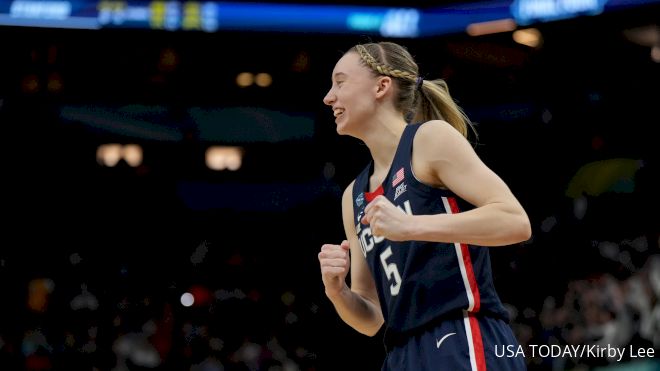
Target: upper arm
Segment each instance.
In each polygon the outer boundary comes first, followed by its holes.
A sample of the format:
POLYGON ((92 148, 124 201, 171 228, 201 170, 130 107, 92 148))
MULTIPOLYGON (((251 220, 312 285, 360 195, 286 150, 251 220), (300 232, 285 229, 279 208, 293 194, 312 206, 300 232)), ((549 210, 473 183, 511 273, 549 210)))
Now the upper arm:
POLYGON ((481 161, 468 141, 459 132, 444 121, 435 120, 425 123, 419 128, 414 140, 413 163, 413 168, 417 176, 424 182, 432 185, 442 184, 463 199, 477 207, 489 204, 498 203, 504 204, 509 209, 514 212, 524 212, 521 206, 504 181, 481 161))
POLYGON ((350 270, 351 284, 350 289, 354 292, 369 300, 375 304, 379 305, 375 283, 364 256, 362 252, 356 232, 356 227, 353 206, 353 189, 354 181, 346 189, 342 197, 342 215, 345 232, 350 246, 351 263, 350 270))

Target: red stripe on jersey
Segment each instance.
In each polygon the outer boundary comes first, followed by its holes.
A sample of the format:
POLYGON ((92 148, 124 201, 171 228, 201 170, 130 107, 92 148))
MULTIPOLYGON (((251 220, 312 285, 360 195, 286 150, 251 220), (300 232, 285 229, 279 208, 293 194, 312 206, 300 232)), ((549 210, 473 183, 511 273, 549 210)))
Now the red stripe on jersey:
POLYGON ((471 314, 468 314, 470 324, 473 346, 476 365, 476 371, 486 371, 486 363, 483 342, 481 333, 479 323, 477 318, 471 314))
MULTIPOLYGON (((470 290, 473 296, 474 300, 474 305, 470 312, 478 312, 480 308, 480 294, 479 289, 471 260, 471 258, 467 244, 461 243, 460 245, 462 253, 463 262, 465 267, 467 278, 470 286, 470 290)), ((447 199, 451 209, 451 212, 455 214, 460 212, 456 199, 452 197, 448 197, 447 199)))

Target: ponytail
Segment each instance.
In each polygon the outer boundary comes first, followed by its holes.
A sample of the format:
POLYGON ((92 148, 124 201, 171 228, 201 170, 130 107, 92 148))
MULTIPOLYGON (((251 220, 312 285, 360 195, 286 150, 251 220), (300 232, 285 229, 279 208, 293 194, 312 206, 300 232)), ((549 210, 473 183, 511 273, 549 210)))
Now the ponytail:
POLYGON ((469 128, 477 135, 471 122, 462 109, 455 103, 448 90, 448 87, 445 81, 441 79, 431 81, 425 80, 421 80, 417 90, 414 110, 415 114, 414 119, 415 122, 423 122, 431 120, 442 120, 446 121, 463 135, 467 139, 469 128))
POLYGON ((431 120, 445 120, 467 139, 469 128, 476 134, 471 122, 463 111, 454 101, 450 95, 445 81, 441 79, 430 81, 426 81, 422 79, 417 65, 407 49, 398 44, 391 42, 382 42, 355 45, 349 52, 357 52, 362 62, 376 75, 390 76, 395 80, 398 86, 398 91, 394 100, 395 107, 401 111, 406 119, 411 118, 413 122, 425 122, 431 120))

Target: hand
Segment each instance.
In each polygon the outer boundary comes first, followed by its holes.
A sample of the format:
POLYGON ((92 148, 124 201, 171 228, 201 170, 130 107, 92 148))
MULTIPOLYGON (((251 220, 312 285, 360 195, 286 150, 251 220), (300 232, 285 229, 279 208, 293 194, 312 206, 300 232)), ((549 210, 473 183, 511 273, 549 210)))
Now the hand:
POLYGON ((340 293, 343 289, 347 287, 345 281, 347 275, 349 271, 350 263, 350 257, 349 253, 350 245, 345 239, 340 245, 330 244, 324 244, 318 256, 320 263, 322 278, 325 287, 326 295, 329 297, 335 296, 340 293))
POLYGON ((371 231, 374 236, 383 237, 392 241, 403 241, 409 239, 408 227, 410 222, 410 216, 403 211, 392 204, 386 197, 380 195, 375 198, 366 206, 361 223, 370 225, 371 231))

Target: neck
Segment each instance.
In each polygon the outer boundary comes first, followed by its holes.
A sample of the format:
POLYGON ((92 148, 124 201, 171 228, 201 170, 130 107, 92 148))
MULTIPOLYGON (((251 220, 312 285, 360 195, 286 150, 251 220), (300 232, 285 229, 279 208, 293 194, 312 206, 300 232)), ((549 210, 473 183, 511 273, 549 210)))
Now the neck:
POLYGON ((398 145, 403 132, 407 124, 403 118, 396 115, 388 115, 383 117, 375 117, 369 130, 362 139, 369 149, 372 158, 374 162, 374 173, 379 173, 386 172, 390 167, 394 157, 398 145))

